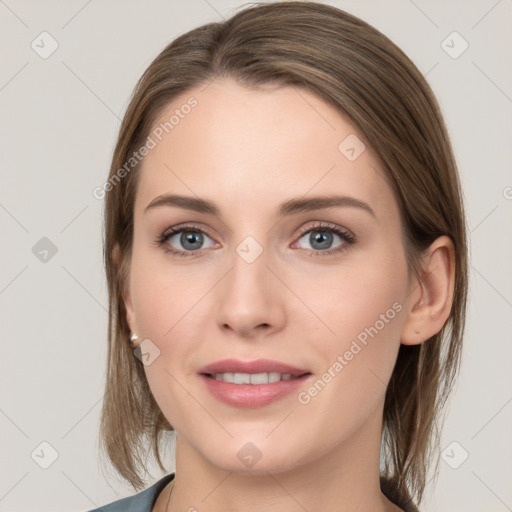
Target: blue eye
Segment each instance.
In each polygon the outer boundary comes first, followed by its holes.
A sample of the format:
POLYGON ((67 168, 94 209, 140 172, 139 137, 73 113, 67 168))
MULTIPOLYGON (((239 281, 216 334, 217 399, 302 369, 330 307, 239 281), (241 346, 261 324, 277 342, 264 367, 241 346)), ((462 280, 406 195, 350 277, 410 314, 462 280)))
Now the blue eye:
POLYGON ((310 245, 310 247, 305 247, 313 250, 320 250, 331 249, 332 244, 335 236, 341 237, 335 233, 334 235, 332 231, 322 230, 311 230, 305 235, 300 239, 305 238, 310 245), (316 245, 313 248, 311 245, 312 244, 316 245))
POLYGON ((194 226, 183 226, 176 228, 172 228, 166 231, 158 238, 157 243, 158 245, 162 246, 166 245, 165 250, 178 256, 183 257, 195 256, 195 253, 201 249, 206 238, 213 241, 204 231, 194 226), (181 245, 182 249, 178 247, 172 249, 167 247, 167 245, 174 247, 177 245, 181 245))
POLYGON ((173 239, 177 239, 183 248, 188 251, 191 250, 201 249, 204 242, 205 236, 202 232, 196 231, 187 231, 183 230, 169 238, 170 243, 173 239))
MULTIPOLYGON (((355 243, 355 237, 349 231, 335 225, 322 223, 311 226, 310 225, 303 229, 302 235, 298 240, 306 239, 306 243, 310 246, 304 248, 311 252, 311 256, 326 256, 343 251, 355 243), (337 237, 340 241, 336 246, 332 247, 333 242, 337 237)), ((217 244, 203 230, 196 226, 192 225, 183 225, 167 229, 157 238, 156 244, 163 247, 165 252, 170 253, 179 257, 193 257, 199 254, 204 247, 204 243, 208 240, 210 241, 209 247, 213 247, 217 244)), ((292 245, 296 246, 297 242, 292 245)))
POLYGON ((312 251, 314 256, 324 256, 339 252, 346 249, 355 243, 355 237, 347 231, 336 226, 328 224, 322 224, 307 228, 299 240, 305 239, 309 246, 305 248, 312 251), (337 237, 341 241, 334 247, 331 246, 337 237))

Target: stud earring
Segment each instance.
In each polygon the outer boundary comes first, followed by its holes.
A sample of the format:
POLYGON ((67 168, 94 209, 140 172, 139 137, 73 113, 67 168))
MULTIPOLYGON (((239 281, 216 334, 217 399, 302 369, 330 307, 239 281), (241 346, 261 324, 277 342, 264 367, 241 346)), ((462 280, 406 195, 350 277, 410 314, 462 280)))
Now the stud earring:
POLYGON ((137 335, 134 332, 130 337, 130 346, 133 348, 137 347, 136 346, 135 342, 139 339, 137 335))

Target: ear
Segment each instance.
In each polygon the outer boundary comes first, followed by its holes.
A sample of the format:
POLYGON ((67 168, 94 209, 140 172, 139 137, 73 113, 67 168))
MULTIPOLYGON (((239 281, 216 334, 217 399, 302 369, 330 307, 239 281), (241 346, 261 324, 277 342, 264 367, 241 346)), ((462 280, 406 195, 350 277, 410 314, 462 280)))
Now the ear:
POLYGON ((130 288, 130 284, 129 267, 123 256, 122 256, 119 244, 116 243, 112 252, 112 258, 123 284, 122 301, 123 299, 126 311, 126 319, 129 327, 132 333, 136 333, 138 332, 135 320, 135 315, 132 302, 130 288))
POLYGON ((423 259, 422 268, 419 278, 414 275, 409 292, 409 298, 406 317, 402 328, 401 343, 405 345, 414 345, 422 343, 440 331, 448 318, 452 307, 455 278, 455 257, 453 244, 450 238, 446 236, 441 236, 432 243, 423 259))

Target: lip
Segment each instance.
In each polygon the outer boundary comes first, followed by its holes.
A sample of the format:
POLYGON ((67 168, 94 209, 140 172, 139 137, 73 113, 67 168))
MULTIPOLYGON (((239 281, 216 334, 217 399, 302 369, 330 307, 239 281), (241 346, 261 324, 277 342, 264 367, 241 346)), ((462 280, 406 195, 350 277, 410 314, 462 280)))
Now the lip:
POLYGON ((313 376, 310 372, 277 361, 262 359, 246 362, 233 359, 227 359, 205 366, 199 370, 200 377, 211 394, 219 400, 229 405, 242 408, 255 408, 262 407, 282 398, 296 390, 313 376), (219 373, 271 373, 292 374, 295 378, 288 380, 256 385, 250 384, 235 384, 216 380, 212 375, 219 373))
POLYGON ((261 359, 250 361, 244 361, 233 359, 226 359, 215 362, 204 367, 199 370, 199 373, 204 374, 227 373, 264 373, 275 372, 283 374, 287 374, 288 373, 297 377, 305 373, 309 373, 309 371, 304 369, 300 369, 281 362, 267 359, 261 359))

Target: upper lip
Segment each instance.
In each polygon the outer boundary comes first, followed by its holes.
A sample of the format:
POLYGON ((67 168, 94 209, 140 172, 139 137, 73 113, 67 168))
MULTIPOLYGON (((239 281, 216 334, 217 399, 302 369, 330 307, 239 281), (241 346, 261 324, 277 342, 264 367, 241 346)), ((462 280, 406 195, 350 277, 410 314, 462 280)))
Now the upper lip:
POLYGON ((232 373, 249 373, 249 374, 274 372, 282 374, 290 374, 294 376, 299 376, 309 372, 281 362, 267 359, 259 359, 251 361, 244 361, 233 359, 223 359, 210 364, 200 369, 198 373, 207 374, 232 373))

